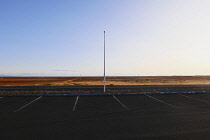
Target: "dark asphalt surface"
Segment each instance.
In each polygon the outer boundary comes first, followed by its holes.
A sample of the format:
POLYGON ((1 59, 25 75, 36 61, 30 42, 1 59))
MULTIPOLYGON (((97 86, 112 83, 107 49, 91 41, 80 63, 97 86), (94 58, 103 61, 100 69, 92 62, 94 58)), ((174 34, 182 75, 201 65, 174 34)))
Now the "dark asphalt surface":
POLYGON ((180 95, 176 94, 172 94, 168 95, 150 95, 116 96, 117 98, 122 104, 120 104, 113 96, 79 96, 75 111, 72 110, 75 104, 76 96, 68 97, 43 97, 38 100, 35 100, 39 97, 6 97, 0 98, 0 139, 3 140, 71 140, 79 140, 83 139, 88 140, 137 140, 141 139, 152 140, 164 140, 168 139, 173 140, 210 140, 210 94, 184 94, 180 95), (32 101, 35 101, 21 109, 19 109, 32 101), (123 104, 130 110, 128 110, 122 105, 123 104))

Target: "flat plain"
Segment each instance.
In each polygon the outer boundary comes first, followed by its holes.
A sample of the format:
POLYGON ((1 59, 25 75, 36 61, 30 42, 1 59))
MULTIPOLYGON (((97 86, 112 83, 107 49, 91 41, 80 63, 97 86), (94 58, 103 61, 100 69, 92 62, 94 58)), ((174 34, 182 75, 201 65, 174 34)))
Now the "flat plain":
MULTIPOLYGON (((0 80, 0 86, 79 86, 98 85, 103 85, 103 77, 1 77, 0 80)), ((107 77, 107 85, 201 85, 210 84, 210 76, 146 76, 142 77, 136 76, 125 76, 123 77, 107 77)))

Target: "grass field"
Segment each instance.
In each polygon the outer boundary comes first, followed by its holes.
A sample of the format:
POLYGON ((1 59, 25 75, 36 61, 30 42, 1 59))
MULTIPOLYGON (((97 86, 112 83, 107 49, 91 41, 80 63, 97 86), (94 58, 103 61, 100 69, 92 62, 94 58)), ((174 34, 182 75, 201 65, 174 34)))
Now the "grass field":
MULTIPOLYGON (((0 80, 0 86, 76 86, 99 85, 103 85, 103 77, 1 77, 0 80)), ((145 77, 107 77, 107 85, 205 85, 210 84, 210 76, 149 76, 145 77)))

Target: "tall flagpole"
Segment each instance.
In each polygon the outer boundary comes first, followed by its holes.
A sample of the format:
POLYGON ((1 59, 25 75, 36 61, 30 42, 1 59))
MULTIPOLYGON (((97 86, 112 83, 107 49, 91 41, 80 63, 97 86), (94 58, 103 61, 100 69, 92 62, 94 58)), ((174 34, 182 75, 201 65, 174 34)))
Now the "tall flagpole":
POLYGON ((105 67, 106 69, 105 65, 106 67, 105 62, 105 30, 104 32, 104 94, 106 91, 106 76, 105 69, 106 71, 105 67))

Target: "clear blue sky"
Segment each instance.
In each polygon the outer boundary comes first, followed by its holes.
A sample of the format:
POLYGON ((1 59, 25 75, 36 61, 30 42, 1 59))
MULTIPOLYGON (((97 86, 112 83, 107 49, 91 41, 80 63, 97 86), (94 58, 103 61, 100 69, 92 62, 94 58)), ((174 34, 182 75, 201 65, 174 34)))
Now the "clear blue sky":
POLYGON ((31 76, 75 76, 79 75, 88 76, 103 76, 103 31, 106 30, 107 62, 107 75, 113 76, 116 75, 140 75, 144 76, 149 75, 210 75, 210 7, 210 0, 0 0, 0 75, 31 76))

